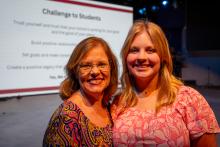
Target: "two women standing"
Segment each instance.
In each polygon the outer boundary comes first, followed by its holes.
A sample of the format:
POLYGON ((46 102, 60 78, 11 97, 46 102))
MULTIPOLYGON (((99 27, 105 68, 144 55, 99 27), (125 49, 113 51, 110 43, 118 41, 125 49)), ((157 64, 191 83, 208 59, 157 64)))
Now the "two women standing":
POLYGON ((216 141, 215 134, 220 132, 220 130, 214 114, 204 97, 194 89, 186 86, 172 74, 172 61, 170 52, 168 42, 161 28, 157 25, 151 22, 147 22, 139 20, 134 23, 129 32, 121 52, 123 68, 121 80, 122 86, 122 92, 114 98, 111 108, 111 113, 114 126, 111 122, 110 114, 106 108, 108 101, 115 91, 117 87, 117 63, 115 57, 106 43, 102 39, 94 37, 88 38, 77 45, 67 65, 67 78, 61 86, 61 96, 66 99, 56 111, 51 118, 48 128, 45 134, 44 145, 54 146, 58 145, 65 146, 159 146, 170 146, 174 147, 179 146, 217 146, 216 141))

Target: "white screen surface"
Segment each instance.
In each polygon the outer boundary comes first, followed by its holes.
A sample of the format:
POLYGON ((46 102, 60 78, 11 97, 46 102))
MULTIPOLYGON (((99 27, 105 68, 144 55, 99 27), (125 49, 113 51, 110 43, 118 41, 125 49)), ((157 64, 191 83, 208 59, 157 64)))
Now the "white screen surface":
POLYGON ((133 22, 133 7, 122 6, 93 1, 79 0, 58 0, 54 1, 38 0, 17 0, 12 2, 4 0, 0 2, 1 19, 0 28, 0 98, 4 97, 30 95, 39 94, 56 93, 61 82, 65 76, 64 67, 68 60, 70 55, 76 44, 86 37, 93 36, 101 37, 107 41, 120 62, 119 53, 126 36, 130 27, 133 22))

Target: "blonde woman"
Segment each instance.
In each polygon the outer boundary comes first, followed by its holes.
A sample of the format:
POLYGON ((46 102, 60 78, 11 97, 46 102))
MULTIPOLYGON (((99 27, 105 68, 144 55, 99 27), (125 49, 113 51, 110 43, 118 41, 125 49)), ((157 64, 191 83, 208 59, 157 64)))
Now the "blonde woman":
POLYGON ((113 131, 113 138, 114 146, 168 146, 172 147, 203 146, 217 146, 215 134, 220 132, 220 129, 216 120, 214 113, 205 99, 199 92, 192 88, 184 85, 182 82, 172 75, 172 62, 168 42, 162 29, 155 23, 142 20, 137 20, 130 29, 121 52, 123 70, 121 79, 122 87, 122 93, 114 99, 111 109, 114 124, 113 131))

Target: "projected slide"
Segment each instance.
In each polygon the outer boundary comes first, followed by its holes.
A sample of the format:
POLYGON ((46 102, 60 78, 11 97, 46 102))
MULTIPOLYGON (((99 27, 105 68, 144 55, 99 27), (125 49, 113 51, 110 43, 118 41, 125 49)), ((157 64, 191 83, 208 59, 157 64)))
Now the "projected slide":
POLYGON ((0 29, 0 98, 6 97, 53 93, 57 93, 59 88, 60 83, 65 77, 64 67, 73 49, 78 42, 87 37, 92 36, 96 36, 104 38, 109 44, 120 61, 119 54, 121 48, 124 40, 133 21, 133 8, 131 7, 109 4, 101 2, 81 0, 17 0, 15 1, 0 1, 1 18, 0 29))

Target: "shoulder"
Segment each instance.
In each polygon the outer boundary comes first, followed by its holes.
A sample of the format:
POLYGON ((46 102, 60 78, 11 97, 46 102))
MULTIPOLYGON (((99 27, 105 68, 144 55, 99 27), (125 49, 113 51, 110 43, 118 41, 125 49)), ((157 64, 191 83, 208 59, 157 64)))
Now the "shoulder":
POLYGON ((177 95, 177 98, 175 104, 175 109, 179 112, 180 112, 184 119, 185 116, 186 120, 196 121, 193 119, 199 119, 204 117, 208 118, 209 117, 213 117, 214 119, 214 114, 212 110, 212 109, 203 95, 195 89, 191 87, 187 86, 181 86, 177 95))
POLYGON ((194 94, 199 94, 199 92, 195 89, 189 86, 182 85, 184 86, 180 86, 179 91, 178 95, 179 94, 183 94, 187 95, 194 94))
POLYGON ((191 87, 186 86, 182 86, 179 90, 177 97, 176 105, 175 110, 180 113, 189 131, 190 135, 192 139, 200 137, 202 134, 207 133, 214 133, 219 132, 219 128, 218 123, 215 117, 215 114, 203 95, 201 94, 195 89, 191 87))
POLYGON ((195 89, 191 87, 187 86, 181 86, 177 95, 177 96, 176 100, 174 104, 175 108, 183 117, 188 116, 194 117, 191 115, 196 115, 205 113, 207 111, 212 111, 211 108, 206 100, 203 96, 202 94, 201 94, 195 89))
POLYGON ((68 101, 64 101, 62 108, 61 113, 62 116, 66 116, 72 118, 77 118, 81 116, 83 114, 82 111, 78 106, 78 105, 72 102, 67 100, 68 101))
POLYGON ((180 111, 192 110, 197 111, 201 111, 210 110, 211 108, 208 103, 206 99, 200 92, 193 88, 188 86, 181 86, 177 95, 177 97, 175 103, 174 103, 176 108, 180 111))
POLYGON ((78 107, 75 104, 68 101, 64 101, 55 111, 52 116, 49 122, 46 130, 44 136, 43 142, 43 146, 48 146, 52 145, 57 146, 55 145, 66 146, 71 146, 73 141, 73 133, 80 129, 80 126, 78 122, 79 115, 80 111, 78 107))
POLYGON ((55 124, 53 123, 55 122, 59 122, 59 124, 61 124, 65 122, 71 123, 75 122, 75 124, 79 120, 81 115, 83 114, 80 108, 75 104, 70 101, 67 100, 65 101, 61 104, 59 106, 54 112, 51 117, 50 122, 49 120, 49 125, 55 124))
POLYGON ((177 95, 177 101, 182 102, 180 101, 188 103, 194 103, 201 100, 204 101, 206 101, 204 97, 200 92, 193 88, 188 86, 181 86, 177 95))

